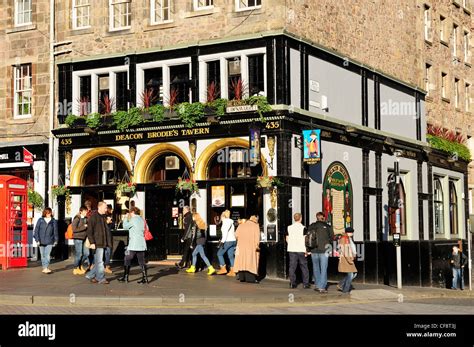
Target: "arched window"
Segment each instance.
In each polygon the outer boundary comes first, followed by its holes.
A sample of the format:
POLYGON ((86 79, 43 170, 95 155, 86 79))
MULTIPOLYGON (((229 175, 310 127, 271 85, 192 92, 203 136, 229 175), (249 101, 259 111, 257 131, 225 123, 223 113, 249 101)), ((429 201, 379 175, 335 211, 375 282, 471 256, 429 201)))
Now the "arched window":
POLYGON ((113 156, 100 156, 93 159, 89 162, 84 170, 84 173, 82 179, 82 186, 94 185, 117 184, 122 180, 126 173, 127 173, 130 178, 130 172, 128 172, 126 165, 119 159, 113 156))
POLYGON ((235 178, 256 177, 262 175, 262 166, 260 165, 252 166, 249 162, 249 158, 248 149, 236 147, 225 147, 216 152, 216 153, 212 158, 209 163, 207 174, 207 179, 220 179, 235 178))
MULTIPOLYGON (((406 195, 404 187, 403 181, 401 178, 398 187, 398 194, 399 198, 398 205, 399 209, 390 207, 388 208, 390 225, 390 233, 392 234, 396 233, 396 229, 397 215, 398 213, 400 216, 400 235, 406 236, 407 232, 406 211, 407 213, 406 199, 406 195)), ((392 174, 389 178, 389 180, 393 179, 392 174)))
POLYGON ((454 181, 449 181, 449 192, 450 200, 449 204, 450 220, 450 233, 453 234, 457 234, 458 232, 458 215, 457 194, 456 189, 454 181))
POLYGON ((152 182, 167 181, 176 180, 183 175, 184 170, 186 169, 186 165, 183 159, 176 154, 172 152, 166 152, 157 157, 150 166, 149 175, 147 182, 152 182))
POLYGON ((442 185, 440 179, 436 178, 434 181, 434 214, 435 230, 435 234, 444 234, 444 207, 443 209, 444 199, 442 185))

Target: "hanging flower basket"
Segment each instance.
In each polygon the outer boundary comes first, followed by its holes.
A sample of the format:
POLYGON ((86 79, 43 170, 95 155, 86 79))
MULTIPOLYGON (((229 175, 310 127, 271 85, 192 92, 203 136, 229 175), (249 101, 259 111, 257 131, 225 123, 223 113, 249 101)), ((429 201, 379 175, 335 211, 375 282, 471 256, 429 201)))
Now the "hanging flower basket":
POLYGON ((53 185, 51 188, 52 194, 54 198, 61 196, 66 196, 66 197, 70 195, 70 191, 68 187, 64 185, 53 185))
POLYGON ((176 185, 176 192, 186 190, 191 192, 192 193, 198 193, 199 195, 199 189, 198 185, 196 181, 189 178, 183 179, 180 176, 176 185))
POLYGON ((257 187, 260 188, 283 187, 284 185, 279 178, 271 176, 258 176, 257 181, 257 187))
POLYGON ((116 196, 120 198, 121 196, 125 194, 130 194, 132 197, 135 193, 136 189, 136 184, 131 182, 127 182, 123 183, 119 183, 116 188, 115 193, 116 196))

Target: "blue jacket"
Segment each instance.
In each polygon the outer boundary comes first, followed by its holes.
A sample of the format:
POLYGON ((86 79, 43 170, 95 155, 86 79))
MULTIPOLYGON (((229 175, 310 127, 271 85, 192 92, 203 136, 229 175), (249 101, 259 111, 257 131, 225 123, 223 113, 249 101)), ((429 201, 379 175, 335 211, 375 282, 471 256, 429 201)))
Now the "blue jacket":
POLYGON ((136 215, 128 221, 127 219, 124 220, 123 225, 124 229, 129 229, 129 241, 128 245, 127 250, 132 251, 146 251, 146 242, 144 234, 144 220, 139 216, 136 215))
POLYGON ((34 237, 35 241, 41 245, 52 245, 58 242, 58 231, 57 222, 53 217, 50 222, 51 223, 47 223, 43 217, 37 221, 34 231, 34 237))

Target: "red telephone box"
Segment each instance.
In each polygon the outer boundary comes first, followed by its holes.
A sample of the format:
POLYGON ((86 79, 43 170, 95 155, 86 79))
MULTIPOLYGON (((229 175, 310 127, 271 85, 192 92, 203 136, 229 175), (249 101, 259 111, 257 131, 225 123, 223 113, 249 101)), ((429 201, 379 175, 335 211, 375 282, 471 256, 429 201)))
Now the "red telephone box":
POLYGON ((28 239, 27 234, 27 182, 20 178, 14 176, 4 175, 0 175, 0 264, 3 270, 13 267, 27 267, 27 262, 28 239))

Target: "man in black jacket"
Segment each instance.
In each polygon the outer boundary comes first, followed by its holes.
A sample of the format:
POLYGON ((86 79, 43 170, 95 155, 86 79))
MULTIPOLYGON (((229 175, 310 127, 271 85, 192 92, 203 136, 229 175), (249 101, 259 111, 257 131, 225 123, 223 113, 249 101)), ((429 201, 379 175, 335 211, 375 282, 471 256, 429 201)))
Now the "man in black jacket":
POLYGON ((89 252, 89 248, 85 247, 85 240, 87 236, 87 215, 88 211, 87 207, 83 206, 79 209, 79 213, 74 218, 72 222, 73 237, 74 241, 75 253, 75 264, 73 272, 74 275, 84 275, 88 266, 89 252))
POLYGON ((317 221, 308 227, 308 234, 314 234, 315 244, 307 250, 311 252, 311 256, 313 265, 313 270, 315 285, 315 291, 319 291, 321 293, 327 293, 327 275, 328 259, 331 248, 331 244, 334 237, 333 228, 325 222, 325 218, 323 212, 318 212, 316 216, 317 221))
POLYGON ((106 218, 107 206, 105 202, 101 201, 98 204, 98 210, 92 214, 88 222, 87 235, 89 239, 91 249, 95 249, 94 262, 94 268, 85 277, 94 283, 109 284, 109 281, 105 278, 104 267, 104 252, 106 248, 111 246, 112 242, 111 242, 107 227, 106 218))
POLYGON ((184 220, 183 222, 184 226, 184 233, 181 239, 181 241, 183 248, 183 255, 181 260, 179 263, 175 263, 175 267, 176 266, 181 269, 187 267, 188 267, 190 259, 191 254, 190 249, 192 241, 192 231, 191 229, 193 222, 192 214, 189 206, 183 206, 184 220))

